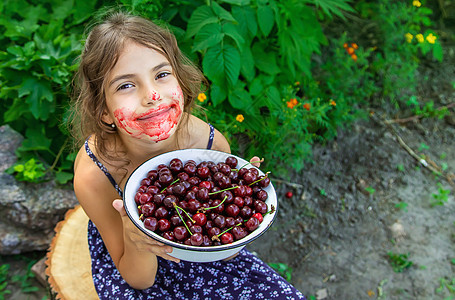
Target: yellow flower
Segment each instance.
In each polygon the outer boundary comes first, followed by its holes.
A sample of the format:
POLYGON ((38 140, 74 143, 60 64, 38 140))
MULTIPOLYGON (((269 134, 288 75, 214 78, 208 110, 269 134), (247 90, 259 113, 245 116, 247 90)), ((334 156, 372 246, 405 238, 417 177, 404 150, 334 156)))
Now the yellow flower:
POLYGON ((332 99, 330 99, 330 103, 328 103, 332 106, 336 106, 336 102, 332 99))
POLYGON ((424 38, 422 34, 418 34, 415 36, 419 43, 423 43, 424 42, 424 38))
POLYGON ((415 0, 412 2, 413 6, 418 7, 422 6, 421 5, 421 2, 417 0, 415 0))
POLYGON ((200 102, 204 102, 207 98, 205 94, 203 93, 199 93, 198 97, 197 98, 200 102))
POLYGON ((412 39, 413 39, 413 35, 409 33, 406 33, 405 36, 407 42, 410 43, 411 43, 412 39))
POLYGON ((437 38, 436 36, 431 33, 426 37, 426 39, 430 44, 434 44, 437 38))
POLYGON ((244 120, 244 116, 242 114, 238 114, 236 117, 236 120, 239 122, 243 122, 244 120))

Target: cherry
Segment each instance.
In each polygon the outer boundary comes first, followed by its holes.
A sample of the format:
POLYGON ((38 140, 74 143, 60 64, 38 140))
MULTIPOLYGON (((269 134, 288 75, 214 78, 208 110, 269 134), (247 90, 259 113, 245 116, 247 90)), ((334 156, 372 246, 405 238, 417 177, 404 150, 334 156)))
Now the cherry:
POLYGON ((220 238, 222 244, 228 244, 233 242, 234 240, 234 239, 231 233, 227 232, 223 234, 222 234, 220 238))
POLYGON ((239 226, 235 226, 231 231, 234 236, 235 239, 238 240, 244 237, 248 234, 244 227, 239 226))
POLYGON ((289 191, 285 193, 285 197, 288 198, 292 198, 293 197, 293 193, 290 191, 289 191))
POLYGON ((152 202, 147 202, 149 203, 146 203, 141 206, 141 210, 145 217, 146 216, 153 216, 155 212, 156 208, 156 205, 152 202))
POLYGON ((197 213, 192 217, 195 222, 195 224, 202 226, 206 224, 207 222, 207 218, 205 214, 201 213, 197 213))
POLYGON ((233 201, 233 203, 239 207, 239 208, 243 207, 245 202, 244 203, 244 198, 240 197, 235 197, 233 201))
POLYGON ((159 219, 162 219, 168 217, 169 213, 167 209, 163 206, 159 207, 158 207, 155 212, 155 217, 159 219))
POLYGON ((180 159, 176 158, 172 159, 169 165, 169 169, 170 169, 172 173, 176 174, 182 171, 184 166, 182 161, 180 159))
POLYGON ((225 209, 227 215, 231 217, 236 217, 240 212, 240 208, 235 204, 229 204, 225 209))
POLYGON ((209 229, 208 232, 209 236, 211 237, 219 235, 221 232, 220 228, 216 227, 213 227, 209 229))
POLYGON ((208 181, 201 181, 198 186, 201 188, 205 188, 209 190, 212 188, 211 183, 208 181))
POLYGON ((238 162, 237 158, 233 157, 234 156, 230 156, 226 158, 225 163, 231 168, 236 168, 238 163, 238 162))
POLYGON ((193 234, 196 233, 202 233, 203 229, 200 225, 194 225, 190 226, 189 230, 190 228, 190 230, 193 234))
POLYGON ((151 181, 152 182, 150 178, 147 177, 141 180, 141 185, 147 186, 151 185, 151 181))
POLYGON ((163 233, 163 237, 167 239, 168 240, 173 241, 175 240, 174 233, 172 231, 168 231, 163 233))
POLYGON ((183 225, 183 222, 181 218, 176 214, 171 216, 170 221, 173 226, 176 226, 183 225))
POLYGON ((201 208, 201 204, 198 200, 194 199, 190 199, 189 201, 188 199, 188 210, 191 212, 195 212, 201 208))
POLYGON ((254 204, 255 210, 255 211, 259 213, 264 214, 267 212, 267 207, 266 203, 260 200, 256 200, 254 204))
POLYGON ((226 220, 226 227, 232 227, 236 225, 236 220, 232 217, 227 217, 226 220))
POLYGON ((159 175, 158 181, 161 185, 166 186, 170 184, 173 180, 172 175, 165 173, 159 175))
POLYGON ((167 195, 163 200, 163 205, 169 209, 174 208, 174 205, 176 205, 178 201, 177 197, 173 195, 167 195))
POLYGON ((163 232, 167 232, 166 231, 170 230, 171 226, 171 224, 169 220, 165 219, 159 219, 158 222, 158 229, 163 232))
POLYGON ((147 175, 148 178, 153 181, 157 179, 158 173, 158 171, 156 170, 150 170, 147 175))
POLYGON ((213 220, 213 224, 221 229, 223 229, 226 225, 226 219, 223 215, 219 215, 213 220))
POLYGON ((189 234, 188 231, 185 226, 177 226, 176 228, 175 226, 173 233, 174 233, 174 237, 178 240, 183 240, 187 238, 188 238, 189 234))
POLYGON ((144 227, 152 231, 156 231, 158 227, 158 220, 156 218, 152 217, 146 217, 144 221, 144 227))
POLYGON ((259 225, 260 223, 258 219, 254 217, 251 217, 245 224, 246 229, 251 232, 255 230, 259 225))
POLYGON ((144 204, 150 201, 151 201, 151 197, 152 197, 151 195, 145 192, 146 193, 142 193, 139 198, 139 202, 140 204, 144 204))
POLYGON ((184 172, 181 172, 177 174, 177 177, 182 181, 187 181, 190 177, 188 173, 184 172))
POLYGON ((153 202, 158 206, 160 206, 163 202, 163 201, 166 196, 163 194, 160 193, 153 196, 153 202))
POLYGON ((261 190, 256 193, 256 197, 257 199, 262 201, 266 201, 266 200, 268 197, 268 195, 266 191, 265 190, 261 190))
POLYGON ((200 233, 196 233, 192 235, 191 235, 190 239, 191 241, 191 245, 196 246, 200 246, 203 242, 203 235, 200 233))
POLYGON ((196 164, 195 164, 188 162, 184 165, 184 168, 183 168, 186 173, 190 176, 194 176, 196 174, 196 170, 197 170, 196 164))
POLYGON ((210 173, 210 169, 208 167, 204 166, 200 166, 199 168, 198 166, 197 173, 200 178, 206 178, 208 177, 210 173))
POLYGON ((263 219, 263 215, 260 213, 255 213, 251 216, 259 220, 260 223, 262 223, 263 219))

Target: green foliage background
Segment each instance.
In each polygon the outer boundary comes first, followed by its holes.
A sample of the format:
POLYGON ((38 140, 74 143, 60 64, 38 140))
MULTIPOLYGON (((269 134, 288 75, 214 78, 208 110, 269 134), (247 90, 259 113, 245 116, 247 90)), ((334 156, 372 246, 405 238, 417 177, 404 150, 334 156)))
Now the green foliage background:
POLYGON ((201 67, 211 84, 201 105, 206 111, 200 114, 227 136, 232 145, 233 153, 246 157, 257 155, 265 158, 265 168, 274 170, 274 175, 285 177, 290 167, 298 172, 311 157, 312 145, 316 142, 323 142, 336 136, 338 129, 349 125, 353 120, 366 115, 367 108, 377 105, 389 105, 396 108, 403 108, 416 91, 416 70, 423 59, 436 63, 443 61, 442 48, 439 37, 433 44, 426 37, 431 34, 439 36, 433 29, 433 11, 423 0, 420 7, 413 5, 413 1, 289 0, 170 0, 166 1, 128 0, 115 1, 61 0, 8 0, 0 3, 0 124, 8 124, 26 137, 17 152, 19 163, 8 171, 23 180, 36 181, 52 177, 62 184, 71 180, 74 155, 68 146, 70 142, 65 126, 72 77, 77 67, 77 58, 82 48, 85 27, 99 11, 114 7, 121 7, 166 24, 173 30, 183 51, 201 67), (406 33, 414 36, 410 42, 406 38, 406 33), (422 33, 423 41, 416 39, 422 33))

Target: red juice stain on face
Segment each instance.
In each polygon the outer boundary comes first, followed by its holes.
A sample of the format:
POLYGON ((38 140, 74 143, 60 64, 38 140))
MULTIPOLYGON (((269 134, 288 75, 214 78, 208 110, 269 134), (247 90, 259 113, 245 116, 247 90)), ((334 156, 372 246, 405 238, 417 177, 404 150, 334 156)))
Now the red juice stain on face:
POLYGON ((114 115, 118 122, 118 126, 134 137, 139 138, 143 135, 150 137, 154 141, 158 142, 169 138, 172 132, 176 127, 182 114, 182 109, 178 95, 175 99, 174 96, 171 104, 162 104, 155 108, 149 110, 144 113, 138 114, 126 108, 120 108, 114 111, 114 115))

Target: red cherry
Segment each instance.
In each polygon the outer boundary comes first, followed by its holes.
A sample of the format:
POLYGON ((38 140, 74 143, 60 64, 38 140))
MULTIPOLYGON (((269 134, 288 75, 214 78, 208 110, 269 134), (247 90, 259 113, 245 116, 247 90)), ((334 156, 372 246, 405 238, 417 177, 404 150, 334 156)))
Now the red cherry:
POLYGON ((285 197, 288 198, 292 198, 293 194, 291 191, 287 191, 289 192, 286 192, 285 197))
POLYGON ((234 239, 231 233, 227 232, 223 234, 222 234, 220 238, 221 242, 224 244, 232 243, 234 240, 234 239))
POLYGON ((263 217, 261 213, 256 213, 251 217, 254 217, 258 219, 261 224, 263 220, 263 217))

